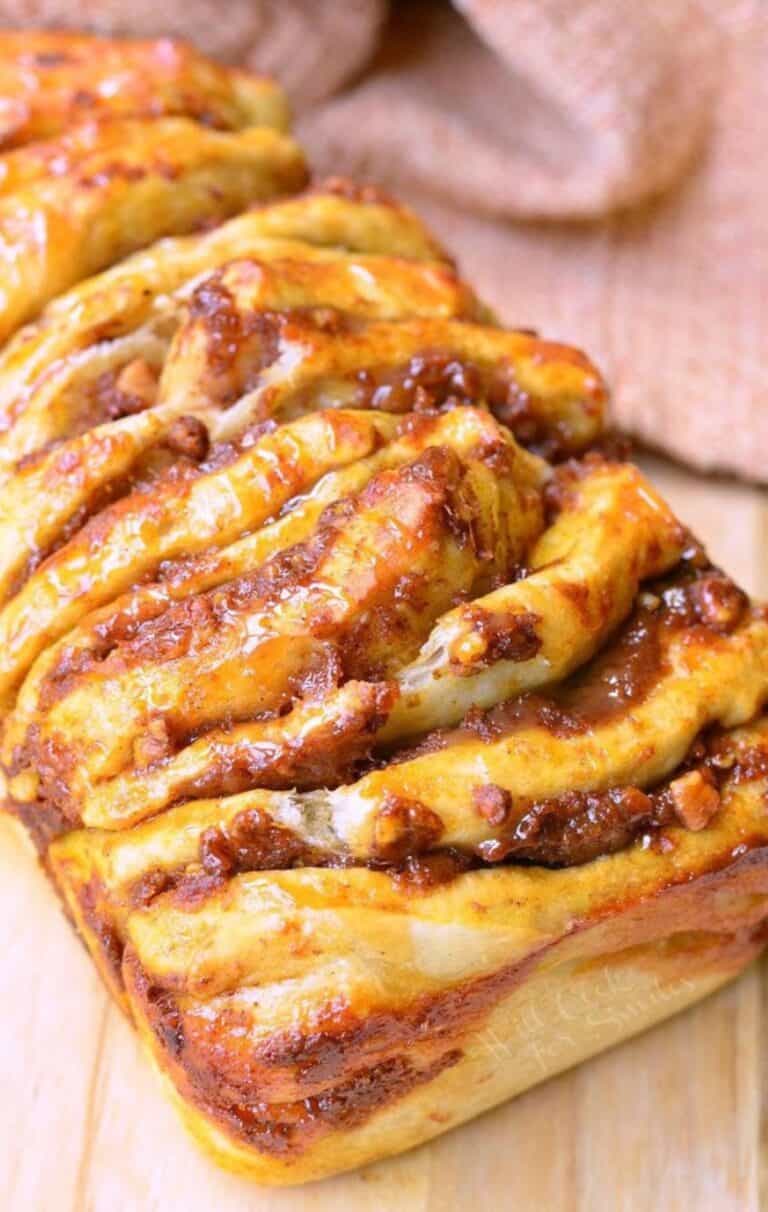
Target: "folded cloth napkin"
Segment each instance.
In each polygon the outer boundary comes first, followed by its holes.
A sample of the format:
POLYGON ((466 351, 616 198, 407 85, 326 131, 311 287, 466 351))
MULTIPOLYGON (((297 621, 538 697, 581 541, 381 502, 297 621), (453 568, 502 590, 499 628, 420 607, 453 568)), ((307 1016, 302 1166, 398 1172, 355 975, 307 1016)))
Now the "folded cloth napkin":
POLYGON ((82 26, 108 32, 184 34, 212 54, 242 61, 280 77, 294 100, 299 131, 319 172, 347 173, 391 186, 421 207, 502 318, 582 342, 601 362, 615 388, 615 413, 621 425, 644 441, 694 465, 768 481, 768 409, 763 407, 768 257, 768 134, 768 6, 761 0, 460 0, 407 0, 387 5, 385 0, 169 0, 161 9, 145 0, 0 0, 0 22, 82 26))

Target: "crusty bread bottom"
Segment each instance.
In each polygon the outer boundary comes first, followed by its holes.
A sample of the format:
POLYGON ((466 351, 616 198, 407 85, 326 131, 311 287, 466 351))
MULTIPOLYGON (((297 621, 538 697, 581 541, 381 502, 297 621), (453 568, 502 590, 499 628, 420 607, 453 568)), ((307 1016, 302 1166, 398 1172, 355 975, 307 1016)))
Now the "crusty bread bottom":
POLYGON ((265 1184, 284 1185, 319 1179, 399 1152, 424 1142, 599 1052, 650 1027, 702 998, 735 976, 761 951, 768 890, 768 849, 760 847, 723 868, 642 898, 635 905, 605 906, 588 921, 575 925, 571 933, 522 964, 522 979, 460 1043, 461 1059, 414 1090, 379 1110, 359 1126, 323 1135, 303 1152, 285 1159, 260 1153, 236 1139, 181 1094, 166 1072, 156 1037, 139 1011, 138 1028, 159 1064, 162 1079, 188 1130, 220 1165, 265 1184))

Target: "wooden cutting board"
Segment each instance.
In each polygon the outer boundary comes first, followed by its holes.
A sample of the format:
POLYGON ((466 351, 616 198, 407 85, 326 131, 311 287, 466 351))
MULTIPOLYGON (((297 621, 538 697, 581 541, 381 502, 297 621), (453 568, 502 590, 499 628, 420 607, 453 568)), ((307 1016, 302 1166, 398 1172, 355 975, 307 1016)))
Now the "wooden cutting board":
MULTIPOLYGON (((457 1208, 579 1212, 757 1212, 768 1203, 761 1151, 767 1095, 762 1042, 768 1039, 768 966, 755 965, 736 983, 681 1016, 401 1158, 303 1189, 268 1191, 222 1173, 197 1152, 176 1121, 126 1022, 109 1002, 26 848, 4 820, 0 830, 0 1205, 3 1212, 332 1212, 450 1212, 457 1208)), ((647 468, 717 560, 754 593, 768 596, 768 499, 759 490, 699 479, 655 460, 647 468)))

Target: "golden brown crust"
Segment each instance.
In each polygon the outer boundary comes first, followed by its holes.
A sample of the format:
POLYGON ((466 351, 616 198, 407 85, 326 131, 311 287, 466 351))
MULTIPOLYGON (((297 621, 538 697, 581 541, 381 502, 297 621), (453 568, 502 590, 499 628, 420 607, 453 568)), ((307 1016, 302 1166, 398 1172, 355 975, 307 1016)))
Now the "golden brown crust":
MULTIPOLYGON (((431 1135, 714 988, 760 950, 768 877, 764 807, 768 731, 764 723, 733 736, 717 821, 698 833, 673 824, 649 833, 649 842, 581 866, 549 871, 511 866, 467 872, 425 890, 383 871, 308 867, 294 870, 209 875, 207 884, 181 876, 180 839, 206 806, 190 804, 171 810, 165 830, 160 819, 121 835, 89 831, 55 843, 52 861, 87 935, 92 939, 95 920, 82 910, 100 896, 123 906, 121 922, 101 926, 101 942, 119 979, 123 939, 130 941, 122 966, 132 1010, 162 1069, 171 1077, 195 1131, 224 1163, 269 1182, 296 1182, 356 1164, 431 1135), (163 836, 175 848, 173 877, 156 865, 141 881, 136 874, 150 856, 164 862, 163 836), (87 871, 83 902, 73 893, 87 871)), ((230 833, 245 842, 244 805, 243 796, 230 833)))
POLYGON ((711 563, 637 469, 603 446, 606 392, 599 373, 579 350, 498 326, 414 216, 377 192, 336 181, 281 202, 270 196, 301 183, 304 167, 293 143, 271 129, 242 129, 270 96, 168 44, 108 46, 98 68, 84 61, 86 42, 0 40, 0 76, 25 88, 27 113, 5 137, 15 142, 63 130, 0 161, 0 238, 22 269, 7 281, 6 332, 65 287, 0 353, 0 700, 6 713, 0 757, 12 808, 28 827, 108 987, 133 1016, 193 1131, 223 1163, 273 1183, 315 1178, 410 1146, 678 1008, 730 977, 759 950, 767 904, 768 616, 711 563), (119 65, 127 83, 89 126, 66 127, 79 84, 111 81, 119 65), (121 261, 123 254, 163 233, 195 230, 253 200, 263 204, 213 229, 161 241, 121 261))
POLYGON ((283 94, 272 83, 210 63, 187 45, 167 39, 154 42, 116 41, 66 33, 0 33, 0 148, 8 152, 0 161, 0 263, 2 270, 0 340, 6 339, 55 295, 161 236, 194 231, 254 203, 300 188, 307 176, 301 151, 282 131, 287 123, 283 94))
POLYGON ((0 150, 5 151, 33 141, 48 139, 88 119, 188 117, 210 127, 235 130, 250 126, 270 126, 283 130, 287 125, 287 105, 274 82, 215 64, 181 41, 167 38, 150 41, 108 39, 68 32, 26 30, 0 33, 0 95, 3 99, 0 121, 0 150))
POLYGON ((256 127, 236 132, 212 131, 185 118, 166 118, 150 121, 131 119, 73 127, 48 144, 33 144, 8 154, 0 199, 0 264, 3 268, 1 340, 7 338, 22 323, 35 315, 46 301, 80 280, 161 236, 191 231, 228 215, 253 202, 300 187, 305 177, 303 157, 291 139, 268 128, 256 127))

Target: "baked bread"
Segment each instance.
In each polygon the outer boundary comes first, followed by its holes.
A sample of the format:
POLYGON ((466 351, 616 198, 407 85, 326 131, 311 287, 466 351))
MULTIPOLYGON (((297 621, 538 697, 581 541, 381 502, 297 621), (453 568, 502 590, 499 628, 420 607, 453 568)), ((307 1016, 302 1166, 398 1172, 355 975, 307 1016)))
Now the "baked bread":
POLYGON ((88 119, 187 117, 209 127, 226 130, 263 126, 284 130, 289 122, 288 108, 282 91, 272 80, 210 61, 188 44, 169 38, 148 41, 123 39, 117 40, 67 32, 34 30, 14 31, 0 31, 0 147, 3 151, 56 136, 88 119))
MULTIPOLYGON (((7 806, 25 825, 108 986, 134 1020, 193 1134, 224 1164, 270 1184, 314 1179, 412 1146, 675 1011, 731 978, 760 950, 768 904, 768 718, 768 615, 719 571, 638 471, 606 437, 606 392, 598 372, 579 351, 497 325, 415 217, 372 191, 337 182, 260 206, 205 232, 163 240, 60 294, 0 352, 0 685, 7 806)), ((75 235, 69 280, 92 268, 75 235)), ((67 282, 39 287, 34 307, 67 282)), ((119 232, 107 261, 125 252, 119 232)))
POLYGON ((0 146, 14 147, 0 162, 0 341, 59 292, 161 236, 192 231, 235 212, 250 203, 300 188, 306 176, 302 153, 285 133, 286 106, 276 87, 235 70, 215 67, 190 50, 171 42, 117 44, 74 34, 0 34, 0 86, 7 98, 0 106, 0 146))

